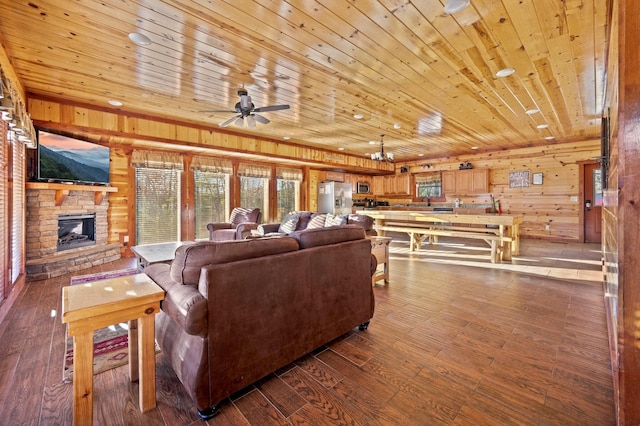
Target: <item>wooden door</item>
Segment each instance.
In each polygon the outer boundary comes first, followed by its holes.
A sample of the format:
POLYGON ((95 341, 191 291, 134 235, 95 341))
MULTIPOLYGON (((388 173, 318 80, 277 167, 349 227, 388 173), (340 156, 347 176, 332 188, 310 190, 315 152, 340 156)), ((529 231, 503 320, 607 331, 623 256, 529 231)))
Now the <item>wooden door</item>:
POLYGON ((600 243, 601 239, 602 211, 602 179, 601 170, 599 164, 585 164, 584 169, 584 228, 585 242, 600 243))

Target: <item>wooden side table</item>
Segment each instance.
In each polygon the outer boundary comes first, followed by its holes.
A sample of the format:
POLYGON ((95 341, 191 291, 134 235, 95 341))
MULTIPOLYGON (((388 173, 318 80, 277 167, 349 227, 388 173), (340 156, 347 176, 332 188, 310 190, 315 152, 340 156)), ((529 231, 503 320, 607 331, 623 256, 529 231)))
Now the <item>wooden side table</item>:
POLYGON ((74 409, 73 417, 75 425, 92 425, 93 416, 93 331, 125 321, 129 321, 129 363, 130 379, 134 381, 139 378, 139 399, 140 409, 143 413, 156 407, 155 372, 155 336, 154 315, 160 311, 160 301, 164 299, 164 291, 145 274, 135 274, 66 287, 62 288, 62 322, 68 324, 68 335, 73 337, 74 363, 73 391, 74 409))
POLYGON ((376 257, 378 265, 382 264, 383 266, 382 270, 377 270, 372 277, 372 285, 383 278, 385 283, 389 283, 389 245, 392 240, 392 237, 374 236, 369 236, 368 238, 371 242, 371 246, 372 254, 376 257))

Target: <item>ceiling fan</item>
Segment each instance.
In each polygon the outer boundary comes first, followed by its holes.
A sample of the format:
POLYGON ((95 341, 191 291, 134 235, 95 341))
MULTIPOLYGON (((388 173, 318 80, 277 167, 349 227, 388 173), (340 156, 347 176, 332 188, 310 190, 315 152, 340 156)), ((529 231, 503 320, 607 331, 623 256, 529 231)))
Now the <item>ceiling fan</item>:
POLYGON ((249 128, 256 127, 256 121, 266 125, 271 121, 256 113, 289 109, 290 105, 274 105, 256 108, 252 102, 250 97, 245 89, 241 89, 237 92, 240 97, 240 101, 235 106, 235 110, 231 111, 227 110, 205 110, 199 112, 220 112, 239 113, 239 115, 233 117, 219 124, 220 127, 226 127, 233 122, 239 127, 243 127, 245 119, 245 117, 249 128))

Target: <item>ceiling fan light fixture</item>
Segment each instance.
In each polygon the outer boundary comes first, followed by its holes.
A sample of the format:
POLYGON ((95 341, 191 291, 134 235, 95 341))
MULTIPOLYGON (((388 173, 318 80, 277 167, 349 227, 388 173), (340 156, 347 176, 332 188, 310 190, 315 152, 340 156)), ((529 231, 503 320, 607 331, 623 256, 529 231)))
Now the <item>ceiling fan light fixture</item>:
POLYGON ((251 114, 247 116, 247 124, 249 128, 254 128, 256 125, 256 120, 254 115, 252 114, 251 114))
POLYGON ((465 9, 470 3, 470 0, 451 0, 445 5, 444 9, 445 13, 449 14, 453 14, 458 13, 465 9))
POLYGON ((495 73, 497 77, 506 77, 511 75, 516 72, 514 68, 504 68, 495 73))

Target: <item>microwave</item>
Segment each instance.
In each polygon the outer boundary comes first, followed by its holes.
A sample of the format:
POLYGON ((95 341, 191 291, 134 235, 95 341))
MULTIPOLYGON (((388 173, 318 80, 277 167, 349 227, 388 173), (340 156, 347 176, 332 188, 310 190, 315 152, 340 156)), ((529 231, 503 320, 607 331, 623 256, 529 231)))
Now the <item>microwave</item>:
POLYGON ((357 182, 357 185, 356 190, 357 194, 366 194, 370 193, 370 184, 366 182, 357 182))

